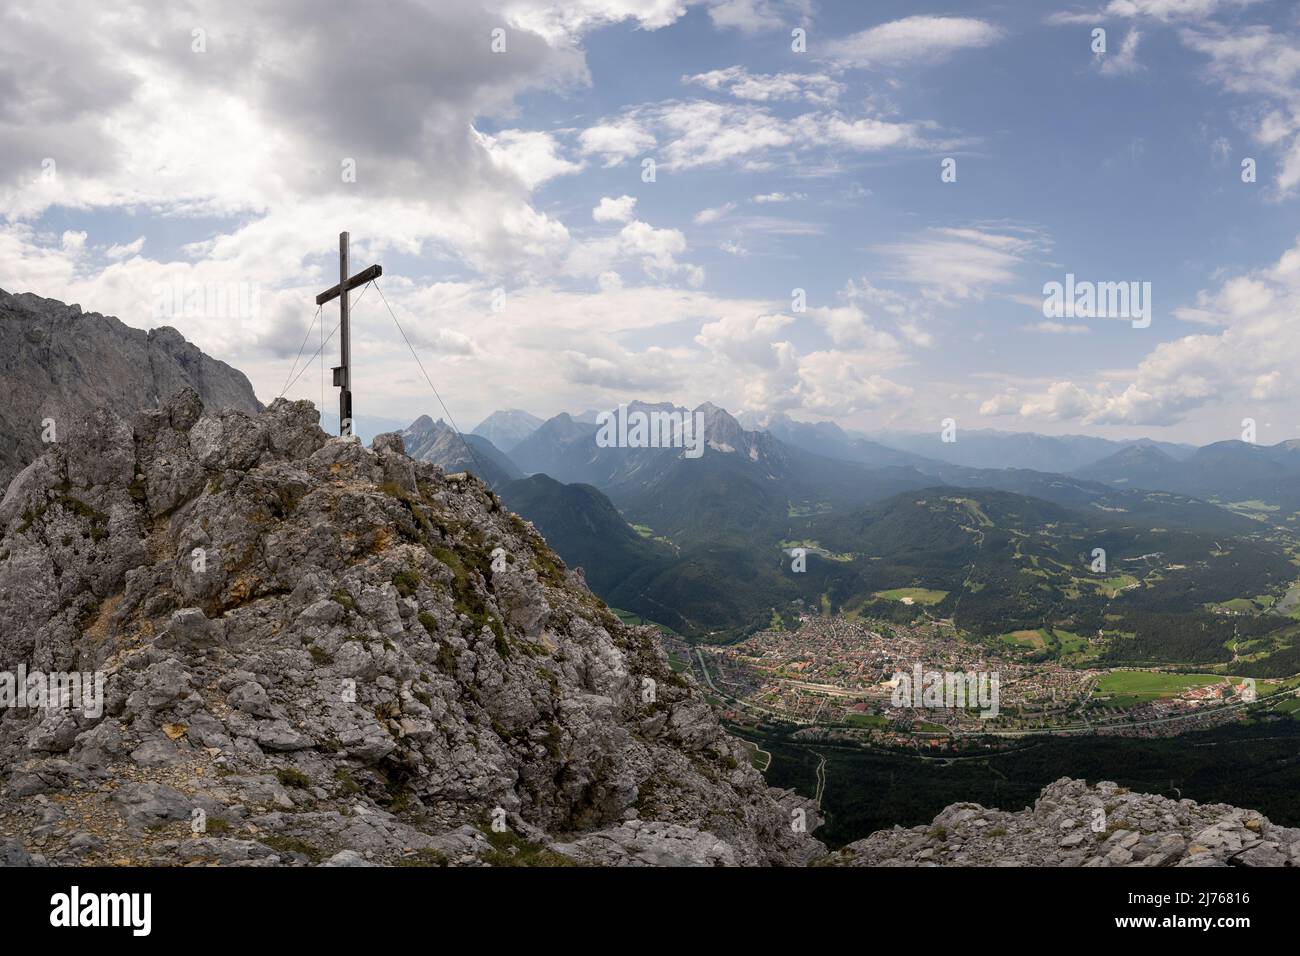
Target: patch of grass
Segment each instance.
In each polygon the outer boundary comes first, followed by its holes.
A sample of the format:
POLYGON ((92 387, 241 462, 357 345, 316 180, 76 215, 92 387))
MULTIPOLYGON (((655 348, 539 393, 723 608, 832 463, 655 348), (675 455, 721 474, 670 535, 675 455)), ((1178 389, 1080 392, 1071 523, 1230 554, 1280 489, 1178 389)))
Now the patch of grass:
POLYGON ((23 534, 30 530, 33 525, 42 518, 48 509, 47 505, 42 504, 35 509, 25 509, 22 513, 22 523, 17 527, 16 534, 23 534))
POLYGON ((1116 598, 1124 591, 1132 588, 1139 583, 1137 578, 1129 574, 1120 574, 1109 578, 1097 580, 1079 579, 1095 586, 1099 593, 1109 598, 1116 598))
POLYGON ((481 533, 473 527, 444 528, 445 535, 456 531, 462 538, 468 537, 469 541, 456 552, 444 546, 430 546, 430 553, 451 570, 453 577, 452 585, 454 610, 469 619, 471 632, 477 635, 487 626, 494 634, 496 649, 503 659, 510 656, 512 649, 506 640, 504 624, 490 614, 485 598, 476 584, 474 572, 485 582, 491 581, 491 556, 483 541, 481 533))
POLYGON ((429 548, 431 554, 438 560, 449 568, 453 573, 458 578, 465 573, 463 564, 456 553, 450 549, 443 546, 436 545, 429 548))
POLYGON ((676 631, 669 627, 621 608, 608 608, 624 625, 637 626, 643 625, 655 627, 665 634, 676 635, 676 631))
POLYGON ((563 731, 560 725, 553 721, 548 726, 545 746, 548 754, 554 759, 558 761, 562 756, 563 731))
POLYGON ((22 514, 23 522, 16 531, 23 534, 44 518, 52 506, 58 505, 68 512, 90 522, 89 538, 97 542, 107 537, 109 518, 107 514, 98 511, 89 505, 65 492, 60 494, 50 502, 40 504, 34 509, 26 509, 22 514))
POLYGON ((412 570, 401 570, 393 575, 392 582, 402 597, 410 597, 416 593, 421 582, 419 576, 412 570))
POLYGON ((57 500, 65 509, 90 522, 91 526, 91 538, 97 542, 107 536, 108 515, 69 495, 64 495, 57 500))
POLYGON ((888 726, 889 722, 887 718, 881 715, 876 714, 856 713, 848 713, 845 718, 845 723, 852 726, 875 728, 884 728, 888 726))
POLYGON ((564 572, 543 544, 534 550, 533 568, 538 572, 540 578, 546 583, 554 587, 563 587, 565 583, 564 572))
POLYGON ((401 501, 406 502, 410 499, 410 495, 396 483, 388 480, 380 485, 380 490, 385 494, 401 501))
POLYGON ((1179 674, 1145 671, 1113 671, 1101 676, 1098 680, 1094 696, 1113 694, 1118 696, 1151 699, 1176 696, 1187 690, 1216 683, 1224 678, 1213 675, 1179 674))
POLYGON ((934 605, 943 601, 948 595, 947 591, 913 587, 904 587, 875 592, 874 596, 885 600, 896 601, 906 604, 934 605))
POLYGON ((565 856, 547 850, 539 844, 533 843, 510 831, 496 832, 488 826, 482 830, 487 838, 493 849, 483 856, 484 862, 497 867, 557 867, 578 865, 573 860, 565 856))
POLYGON ((298 838, 287 835, 269 835, 260 837, 260 842, 283 854, 297 853, 307 857, 311 862, 319 862, 324 859, 325 854, 322 850, 298 838))
POLYGON ((287 787, 294 787, 304 789, 309 789, 312 785, 310 778, 303 772, 295 768, 280 768, 276 770, 276 776, 280 783, 287 787))
POLYGON ((429 848, 417 849, 414 854, 393 861, 393 866, 404 867, 445 867, 451 865, 448 857, 440 851, 429 848))
POLYGON ((362 792, 363 788, 357 782, 348 768, 340 766, 335 768, 334 775, 337 782, 340 793, 345 796, 351 796, 362 792))

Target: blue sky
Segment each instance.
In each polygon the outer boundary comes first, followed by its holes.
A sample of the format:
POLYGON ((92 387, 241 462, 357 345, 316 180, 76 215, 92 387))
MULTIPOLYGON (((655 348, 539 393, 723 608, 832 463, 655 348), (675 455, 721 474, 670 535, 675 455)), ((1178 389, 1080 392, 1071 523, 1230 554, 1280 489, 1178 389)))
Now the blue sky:
MULTIPOLYGON (((1243 417, 1256 418, 1264 443, 1300 435, 1289 361, 1300 345, 1296 195, 1300 187, 1300 17, 1294 4, 1264 0, 1115 0, 1097 6, 1041 3, 874 4, 763 0, 422 3, 406 0, 344 37, 330 28, 329 6, 176 5, 163 15, 109 18, 90 2, 27 14, 19 2, 0 15, 0 83, 10 88, 0 132, 15 147, 0 181, 0 286, 78 302, 142 328, 166 323, 249 374, 264 401, 277 395, 315 311, 311 296, 335 280, 337 231, 351 229, 355 267, 382 260, 383 287, 458 421, 466 426, 502 406, 548 415, 644 397, 833 421, 862 429, 936 430, 947 416, 962 426, 1208 441, 1239 436, 1243 417), (1042 286, 1069 273, 1085 281, 1151 283, 1152 323, 1144 329, 1118 318, 1045 319, 1042 286), (257 308, 238 314, 212 306, 211 289, 253 289, 257 308), (205 300, 176 310, 165 290, 205 300), (1240 163, 1253 158, 1258 180, 1242 183, 1240 163), (943 160, 956 160, 956 182, 940 181, 943 160), (1094 28, 1106 30, 1106 53, 1092 51, 1094 28), (794 311, 792 289, 806 290, 807 311, 794 311), (793 29, 806 31, 806 51, 792 51, 793 29), (655 182, 642 181, 643 159, 655 159, 655 182), (504 30, 505 51, 491 50, 492 29, 504 30), (339 175, 355 159, 355 182, 339 175)), ((440 411, 373 291, 357 307, 356 410, 401 420, 440 411)), ((317 399, 321 382, 314 366, 289 395, 317 399)))

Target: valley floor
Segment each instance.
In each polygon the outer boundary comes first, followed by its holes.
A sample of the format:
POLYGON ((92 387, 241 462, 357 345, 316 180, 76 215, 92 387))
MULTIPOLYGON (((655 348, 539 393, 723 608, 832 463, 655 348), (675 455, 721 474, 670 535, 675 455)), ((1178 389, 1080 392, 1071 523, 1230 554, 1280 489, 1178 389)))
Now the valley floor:
POLYGON ((922 749, 874 747, 857 741, 818 739, 806 728, 769 724, 729 724, 728 730, 752 744, 769 783, 818 800, 825 824, 815 832, 819 840, 834 848, 861 839, 876 831, 926 824, 952 804, 970 802, 1014 812, 1031 806, 1043 788, 1063 777, 1111 781, 1136 792, 1253 808, 1281 825, 1300 826, 1300 721, 1270 716, 1172 738, 1142 738, 1106 736, 1032 738, 1000 749, 963 755, 930 753, 922 749))
POLYGON ((1300 678, 1256 680, 1186 668, 1101 667, 1088 655, 1088 641, 1075 635, 1051 634, 1071 651, 1069 661, 1036 659, 1030 635, 1008 635, 1012 640, 974 641, 943 621, 927 620, 904 624, 808 614, 796 630, 769 630, 732 645, 693 645, 670 633, 662 637, 677 668, 691 671, 734 734, 751 744, 751 759, 773 786, 789 788, 814 801, 827 820, 817 836, 832 847, 846 844, 879 830, 927 823, 952 803, 973 802, 1014 812, 1030 806, 1043 788, 1062 777, 1113 780, 1135 791, 1256 808, 1281 824, 1300 826, 1300 678), (927 672, 997 672, 1001 677, 998 716, 982 718, 977 709, 898 707, 891 682, 919 665, 927 672))
POLYGON ((730 721, 769 721, 822 730, 826 736, 888 746, 916 746, 937 750, 992 747, 1024 737, 1105 734, 1158 737, 1184 734, 1242 720, 1254 713, 1300 716, 1300 675, 1284 679, 1252 679, 1190 668, 1102 667, 1096 664, 1097 648, 1087 638, 1061 631, 1015 632, 995 641, 975 641, 943 621, 927 620, 906 624, 854 620, 837 616, 804 615, 797 630, 769 630, 731 645, 692 645, 669 633, 662 638, 675 659, 690 669, 730 721), (909 679, 919 668, 922 674, 996 676, 995 700, 966 699, 964 706, 921 706, 922 700, 899 699, 899 674, 909 679), (1049 640, 1067 650, 1055 660, 1034 654, 1049 640))

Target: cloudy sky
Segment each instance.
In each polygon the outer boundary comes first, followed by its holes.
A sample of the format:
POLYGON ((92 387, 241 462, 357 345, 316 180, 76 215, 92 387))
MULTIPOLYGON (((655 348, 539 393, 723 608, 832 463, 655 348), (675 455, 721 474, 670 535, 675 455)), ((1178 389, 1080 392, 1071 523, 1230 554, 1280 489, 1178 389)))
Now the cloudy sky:
MULTIPOLYGON (((523 407, 543 416, 641 398, 772 412, 866 429, 936 430, 947 416, 962 426, 1208 441, 1239 436, 1243 416, 1257 419, 1261 442, 1300 436, 1300 404, 1292 380, 1300 339, 1300 9, 1289 0, 1114 0, 1070 6, 1037 0, 869 3, 790 0, 409 0, 366 5, 290 0, 273 4, 8 0, 0 18, 0 287, 63 299, 142 327, 173 325, 208 352, 245 370, 265 402, 281 393, 305 337, 307 358, 337 323, 337 302, 317 321, 314 294, 337 281, 337 232, 350 229, 354 270, 381 261, 383 289, 458 423, 466 429, 494 408, 523 407), (1151 282, 1150 327, 1115 318, 1044 318, 1043 285, 1071 274, 1093 282, 1151 282)), ((355 411, 403 420, 440 411, 374 288, 354 308, 355 411)), ((322 361, 316 358, 288 394, 320 401, 322 361)), ((337 359, 337 340, 325 346, 324 373, 337 359)))

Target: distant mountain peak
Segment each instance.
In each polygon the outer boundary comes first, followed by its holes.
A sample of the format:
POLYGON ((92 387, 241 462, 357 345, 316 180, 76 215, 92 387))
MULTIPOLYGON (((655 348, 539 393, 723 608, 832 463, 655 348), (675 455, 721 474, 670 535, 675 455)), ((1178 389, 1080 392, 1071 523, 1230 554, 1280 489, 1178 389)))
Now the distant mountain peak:
POLYGON ((754 439, 760 433, 747 431, 736 418, 724 409, 711 402, 704 402, 695 409, 695 413, 703 416, 704 434, 708 445, 712 450, 727 453, 736 452, 750 454, 750 457, 756 457, 753 453, 754 439))
POLYGON ((477 475, 494 488, 521 476, 521 472, 511 459, 488 439, 479 435, 459 433, 440 418, 435 421, 427 414, 421 416, 400 432, 407 454, 412 458, 431 462, 450 472, 468 471, 477 475))
POLYGON ((1117 461, 1166 462, 1175 463, 1175 459, 1163 451, 1153 443, 1139 443, 1126 448, 1122 449, 1112 456, 1112 460, 1117 461))
POLYGON ((471 433, 486 438, 503 451, 508 452, 534 432, 543 424, 543 420, 522 409, 496 410, 474 428, 471 433))
POLYGON ((579 426, 585 424, 578 422, 569 412, 561 412, 544 422, 537 431, 540 432, 544 429, 553 432, 557 432, 562 430, 567 433, 574 430, 579 426))

